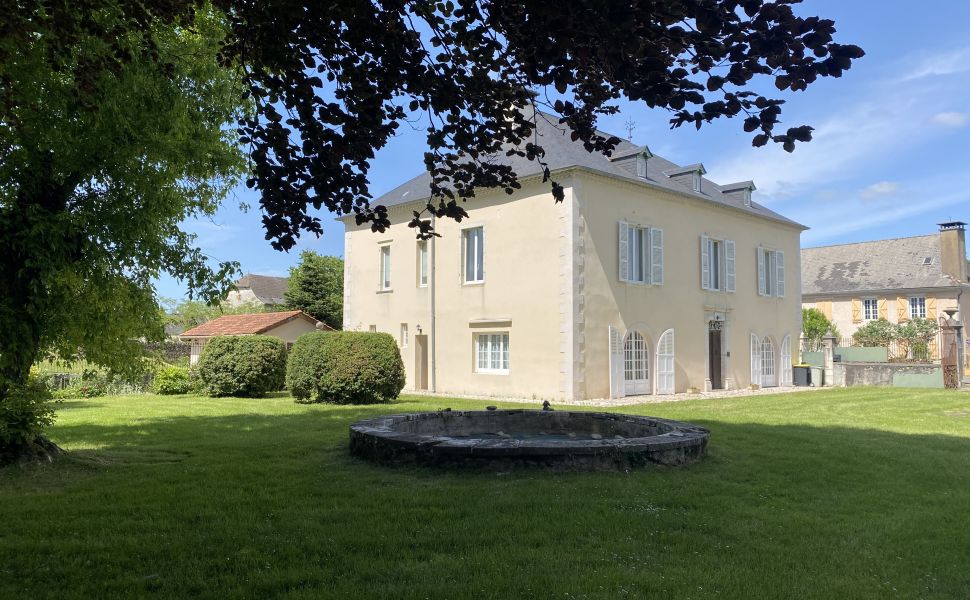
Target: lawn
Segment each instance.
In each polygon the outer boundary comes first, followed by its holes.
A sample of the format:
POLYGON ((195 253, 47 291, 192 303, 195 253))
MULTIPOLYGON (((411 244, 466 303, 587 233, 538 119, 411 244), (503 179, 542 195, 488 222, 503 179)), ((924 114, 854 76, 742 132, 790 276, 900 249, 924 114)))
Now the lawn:
POLYGON ((62 403, 52 436, 70 455, 52 466, 0 469, 0 598, 160 597, 293 598, 346 597, 375 598, 967 598, 970 585, 970 394, 944 391, 857 389, 624 407, 624 411, 687 420, 712 429, 709 457, 693 467, 618 473, 568 474, 531 471, 460 473, 415 468, 391 469, 360 462, 347 454, 347 426, 355 420, 388 412, 481 407, 485 402, 406 398, 391 406, 341 407, 296 405, 288 397, 254 400, 187 397, 110 397, 62 403))

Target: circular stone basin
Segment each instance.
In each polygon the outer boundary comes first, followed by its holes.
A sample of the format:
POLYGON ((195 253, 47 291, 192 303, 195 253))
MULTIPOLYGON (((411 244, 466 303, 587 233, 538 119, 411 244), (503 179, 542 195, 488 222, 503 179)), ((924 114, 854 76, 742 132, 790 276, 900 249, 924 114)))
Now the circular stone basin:
POLYGON ((384 416, 355 423, 350 428, 350 451, 355 455, 386 464, 416 463, 420 464, 506 467, 520 465, 592 470, 597 469, 626 469, 654 464, 685 465, 698 461, 705 453, 710 431, 687 423, 657 418, 611 413, 531 410, 445 411, 384 416))

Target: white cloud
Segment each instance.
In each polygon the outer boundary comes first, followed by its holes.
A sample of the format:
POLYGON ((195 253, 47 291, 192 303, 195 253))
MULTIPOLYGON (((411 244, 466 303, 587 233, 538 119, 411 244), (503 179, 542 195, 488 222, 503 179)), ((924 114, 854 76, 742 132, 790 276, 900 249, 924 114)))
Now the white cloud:
MULTIPOLYGON (((864 212, 859 210, 858 203, 852 202, 841 203, 837 208, 826 212, 824 223, 802 234, 802 247, 816 245, 852 233, 907 219, 912 219, 920 215, 933 212, 948 206, 964 205, 970 201, 970 191, 939 197, 931 201, 904 204, 894 207, 884 207, 877 211, 864 212)), ((810 221, 812 215, 806 213, 804 221, 810 221)), ((799 221, 799 215, 788 215, 799 221)))
POLYGON ((904 82, 929 77, 950 75, 970 70, 970 48, 962 48, 951 51, 924 57, 906 72, 900 80, 904 82))
POLYGON ((869 199, 892 194, 896 192, 900 189, 900 185, 895 182, 885 181, 881 181, 870 185, 860 192, 860 196, 863 198, 869 199))
POLYGON ((931 117, 930 121, 935 124, 952 128, 960 128, 970 123, 970 114, 961 112, 948 111, 937 113, 931 117))

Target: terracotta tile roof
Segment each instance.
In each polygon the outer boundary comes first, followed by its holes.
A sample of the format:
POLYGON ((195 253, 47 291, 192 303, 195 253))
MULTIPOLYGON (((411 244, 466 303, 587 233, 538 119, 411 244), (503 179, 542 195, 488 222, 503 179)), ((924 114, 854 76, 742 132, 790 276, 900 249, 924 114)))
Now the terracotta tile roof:
POLYGON ((181 333, 179 337, 206 337, 226 335, 246 335, 263 333, 295 318, 302 318, 316 324, 320 322, 301 311, 295 311, 226 315, 214 319, 181 333))

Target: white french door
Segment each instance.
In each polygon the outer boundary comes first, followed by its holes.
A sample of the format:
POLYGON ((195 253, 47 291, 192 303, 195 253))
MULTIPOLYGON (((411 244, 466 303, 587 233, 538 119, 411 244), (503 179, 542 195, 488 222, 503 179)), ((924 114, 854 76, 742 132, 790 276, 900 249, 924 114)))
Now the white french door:
POLYGON ((761 350, 761 376, 762 378, 761 387, 777 387, 777 372, 775 364, 775 353, 773 344, 770 338, 766 336, 762 341, 761 350))
POLYGON ((648 347, 641 333, 634 331, 628 334, 624 342, 624 381, 625 395, 641 395, 650 393, 649 372, 649 352, 648 347))

